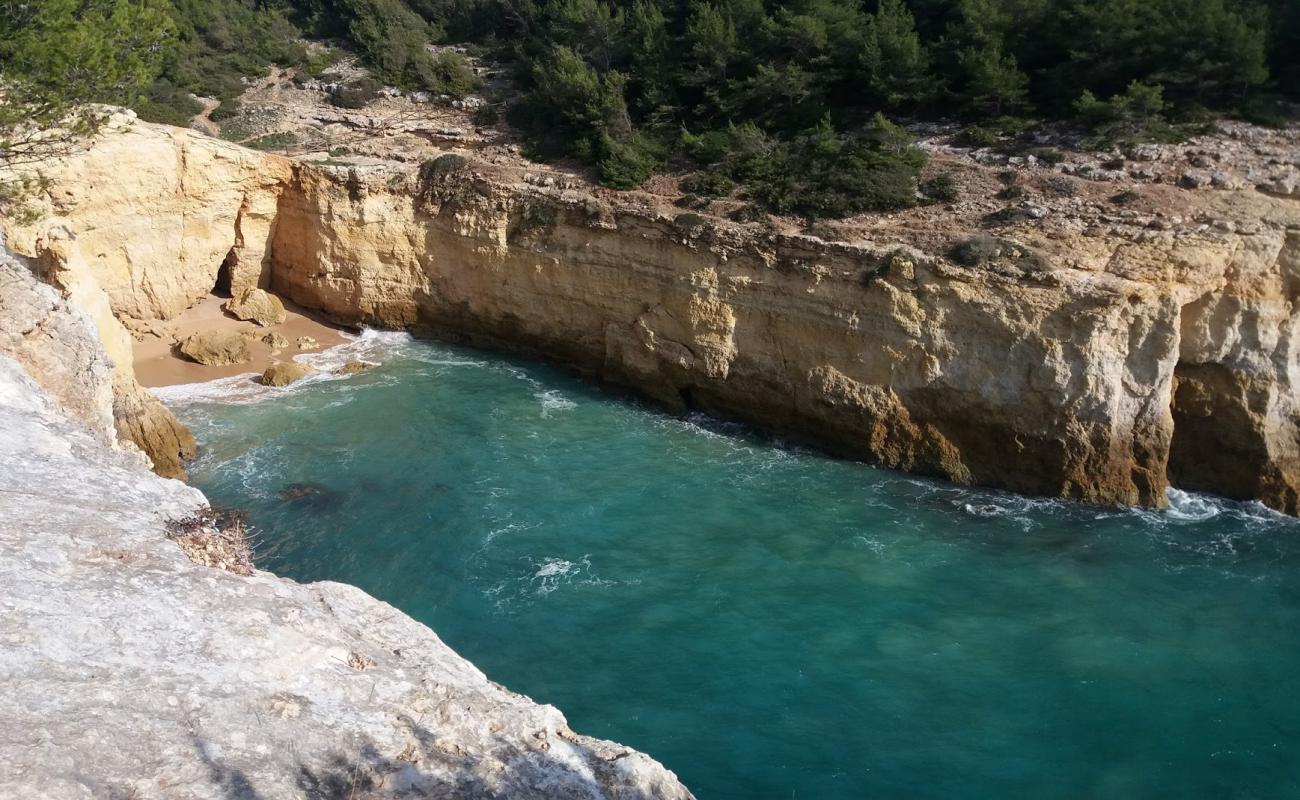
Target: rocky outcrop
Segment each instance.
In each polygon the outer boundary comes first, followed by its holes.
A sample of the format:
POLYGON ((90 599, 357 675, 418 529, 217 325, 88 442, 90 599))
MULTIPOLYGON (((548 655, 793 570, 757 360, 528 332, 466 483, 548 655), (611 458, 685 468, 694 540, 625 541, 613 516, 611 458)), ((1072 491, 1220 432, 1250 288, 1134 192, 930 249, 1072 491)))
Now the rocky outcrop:
POLYGON ((0 267, 3 334, 0 338, 0 582, 4 587, 0 656, 6 702, 0 705, 0 796, 18 798, 157 798, 404 797, 689 799, 690 795, 670 772, 646 756, 616 744, 575 734, 558 711, 495 685, 419 623, 355 588, 334 583, 300 584, 248 569, 245 560, 226 557, 200 492, 150 473, 140 455, 111 447, 112 423, 106 400, 113 377, 90 319, 12 265, 0 267), (227 565, 230 571, 193 563, 185 552, 202 562, 227 565))
MULTIPOLYGON (((322 170, 301 168, 295 188, 284 196, 274 249, 273 285, 280 293, 350 323, 413 328, 562 359, 604 380, 628 385, 674 408, 691 407, 738 417, 812 440, 841 454, 959 481, 1102 503, 1163 504, 1171 449, 1183 432, 1175 423, 1174 378, 1194 362, 1210 360, 1272 388, 1274 406, 1225 427, 1222 435, 1243 441, 1272 436, 1266 455, 1276 480, 1237 486, 1196 465, 1197 479, 1174 470, 1181 485, 1263 500, 1276 508, 1295 510, 1286 492, 1300 480, 1298 465, 1284 457, 1282 441, 1294 441, 1289 377, 1297 360, 1289 345, 1290 309, 1282 300, 1296 250, 1286 231, 1298 214, 1281 203, 1240 191, 1212 200, 1252 222, 1253 232, 1138 233, 1101 237, 1064 233, 1035 259, 964 266, 949 260, 941 240, 928 253, 899 242, 854 244, 702 221, 694 225, 577 195, 497 183, 470 173, 396 188, 376 182, 362 188, 322 170), (1241 315, 1200 322, 1198 296, 1241 309, 1241 315), (1211 333, 1227 345, 1212 353, 1200 352, 1211 333)), ((1259 469, 1260 457, 1244 461, 1221 449, 1222 470, 1246 475, 1259 469)))
POLYGON ((247 339, 237 331, 210 330, 194 333, 187 336, 178 345, 179 352, 187 358, 197 363, 209 366, 220 366, 247 363, 251 358, 247 339))
MULTIPOLYGON (((106 355, 102 360, 110 376, 109 387, 97 395, 60 375, 53 385, 75 387, 67 393, 77 403, 93 402, 98 409, 108 408, 117 440, 124 445, 142 450, 149 457, 160 476, 185 478, 183 463, 194 455, 197 446, 191 434, 160 401, 136 382, 131 355, 131 336, 109 307, 106 296, 98 286, 95 275, 70 245, 67 230, 54 227, 36 239, 28 252, 34 257, 30 266, 6 270, 6 308, 0 308, 0 320, 27 319, 22 310, 12 307, 17 298, 33 296, 17 288, 34 283, 33 270, 50 285, 40 291, 61 299, 49 308, 62 308, 62 296, 51 287, 57 287, 67 297, 68 305, 91 321, 98 335, 93 347, 106 355)), ((24 362, 39 379, 51 369, 56 376, 75 365, 91 363, 81 356, 88 345, 82 344, 67 352, 45 349, 48 365, 38 366, 24 362)), ((64 341, 63 347, 74 348, 65 331, 49 331, 47 321, 34 329, 50 340, 64 341)), ((13 261, 0 249, 0 262, 13 261)), ((49 319, 66 319, 60 315, 49 319)))
POLYGON ((284 387, 303 379, 316 372, 315 368, 307 364, 292 362, 280 362, 272 365, 265 370, 261 377, 262 384, 275 387, 284 387))
POLYGON ((268 255, 281 190, 289 184, 293 166, 287 160, 175 128, 139 124, 128 111, 114 116, 91 152, 41 165, 40 172, 50 181, 38 224, 31 226, 11 225, 10 249, 32 255, 48 231, 64 229, 69 235, 65 244, 69 260, 86 259, 116 316, 133 319, 171 319, 213 290, 220 280, 232 294, 269 284, 268 255))
POLYGON ((237 319, 253 322, 261 327, 269 327, 284 323, 287 317, 287 313, 279 298, 261 289, 254 287, 245 287, 222 307, 237 319))
MULTIPOLYGON (((409 328, 563 361, 601 380, 628 386, 665 404, 742 418, 853 457, 958 481, 1094 502, 1162 505, 1168 481, 1297 511, 1296 348, 1291 344, 1300 216, 1295 200, 1259 190, 1248 181, 1222 181, 1192 192, 1167 182, 1113 203, 1114 185, 1026 167, 1021 189, 1043 194, 1029 212, 1009 214, 990 198, 802 232, 672 212, 635 194, 593 193, 568 177, 518 175, 475 160, 423 171, 397 165, 342 169, 257 156, 193 134, 141 125, 84 157, 96 175, 116 156, 185 164, 145 187, 102 187, 102 197, 75 190, 56 218, 78 237, 120 316, 167 315, 220 275, 213 236, 168 262, 146 255, 127 257, 98 231, 105 212, 156 196, 148 211, 166 230, 259 209, 258 246, 228 230, 233 283, 265 288, 349 324, 409 328), (985 258, 963 260, 959 245, 988 228, 1000 244, 985 258), (121 273, 151 276, 135 301, 121 273)), ((991 168, 952 161, 962 187, 1000 185, 991 168)), ((1160 169, 1180 175, 1175 160, 1160 169)), ((1246 158, 1248 140, 1233 145, 1246 158)))

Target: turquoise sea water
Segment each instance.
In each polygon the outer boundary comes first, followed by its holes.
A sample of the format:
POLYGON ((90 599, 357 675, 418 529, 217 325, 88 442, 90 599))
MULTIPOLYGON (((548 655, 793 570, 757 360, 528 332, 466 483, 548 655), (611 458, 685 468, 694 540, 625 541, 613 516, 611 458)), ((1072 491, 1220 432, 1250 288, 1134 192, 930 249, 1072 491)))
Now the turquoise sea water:
POLYGON ((563 709, 575 729, 642 748, 672 768, 701 798, 1300 798, 1300 524, 1257 507, 1176 494, 1174 512, 1102 509, 960 488, 789 449, 731 426, 659 414, 538 364, 390 336, 369 336, 349 347, 384 362, 367 374, 270 393, 237 380, 167 393, 204 448, 193 481, 216 502, 245 508, 257 533, 259 566, 299 579, 351 582, 425 622, 496 681, 563 709))

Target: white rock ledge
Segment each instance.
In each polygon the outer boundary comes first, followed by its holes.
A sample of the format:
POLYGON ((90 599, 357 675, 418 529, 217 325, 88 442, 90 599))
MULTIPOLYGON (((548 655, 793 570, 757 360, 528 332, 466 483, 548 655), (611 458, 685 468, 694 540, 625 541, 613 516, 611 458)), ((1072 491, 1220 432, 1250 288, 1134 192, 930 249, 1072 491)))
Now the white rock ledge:
POLYGON ((486 798, 690 798, 675 776, 649 757, 619 745, 574 734, 559 711, 497 686, 416 620, 350 586, 332 583, 303 585, 262 572, 246 577, 192 563, 165 534, 167 520, 184 518, 207 505, 200 491, 150 473, 142 456, 113 447, 107 437, 74 420, 11 357, 0 355, 0 757, 0 798, 366 798, 389 797, 486 798))

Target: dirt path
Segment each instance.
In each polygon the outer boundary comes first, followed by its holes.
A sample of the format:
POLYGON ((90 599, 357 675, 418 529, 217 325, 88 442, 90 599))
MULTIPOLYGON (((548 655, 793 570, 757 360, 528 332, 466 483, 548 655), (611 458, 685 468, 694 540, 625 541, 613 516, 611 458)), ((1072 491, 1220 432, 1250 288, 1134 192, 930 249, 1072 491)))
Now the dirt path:
POLYGON ((220 126, 212 120, 210 115, 220 104, 219 100, 212 98, 197 98, 204 108, 192 118, 190 127, 195 127, 211 136, 220 136, 220 126))

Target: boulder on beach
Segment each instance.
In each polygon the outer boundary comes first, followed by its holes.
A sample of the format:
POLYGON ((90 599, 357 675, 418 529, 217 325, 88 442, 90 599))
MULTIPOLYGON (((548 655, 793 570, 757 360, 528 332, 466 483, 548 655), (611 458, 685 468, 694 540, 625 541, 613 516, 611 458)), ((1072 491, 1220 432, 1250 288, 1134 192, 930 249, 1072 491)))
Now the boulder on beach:
POLYGON ((246 339, 237 332, 212 330, 191 334, 180 341, 179 350, 184 356, 197 363, 209 366, 219 366, 245 363, 250 360, 250 353, 246 339))
POLYGON ((309 350, 319 348, 319 344, 315 338, 310 336, 303 336, 296 339, 297 348, 300 350, 309 350))
POLYGON ((274 349, 282 349, 288 347, 289 343, 287 339, 277 332, 272 331, 266 333, 261 337, 261 341, 274 349))
POLYGON ((287 318, 287 313, 279 298, 261 289, 253 287, 245 289, 222 305, 224 309, 240 320, 251 321, 262 327, 267 327, 284 323, 287 318))
POLYGON ((261 381, 264 385, 279 387, 287 386, 316 372, 315 368, 309 365, 295 362, 282 362, 273 364, 264 371, 261 381))

